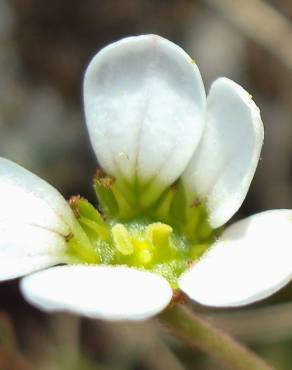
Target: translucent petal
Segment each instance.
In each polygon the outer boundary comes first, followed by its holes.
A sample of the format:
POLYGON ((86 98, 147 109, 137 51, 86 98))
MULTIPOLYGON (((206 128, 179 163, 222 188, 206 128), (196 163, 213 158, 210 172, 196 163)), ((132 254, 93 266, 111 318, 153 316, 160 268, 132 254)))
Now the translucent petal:
POLYGON ((78 265, 74 266, 61 266, 55 267, 33 274, 22 279, 21 286, 22 291, 26 299, 34 305, 45 311, 68 311, 93 318, 112 320, 141 320, 152 316, 158 313, 168 305, 172 297, 172 290, 166 280, 158 275, 125 267, 117 266, 87 266, 78 265))
POLYGON ((210 222, 213 227, 219 227, 229 220, 242 204, 248 190, 258 162, 263 141, 264 132, 259 110, 248 93, 241 87, 227 78, 219 78, 212 85, 207 100, 206 128, 199 146, 183 175, 183 180, 191 203, 196 195, 206 200, 210 218, 210 222))
POLYGON ((292 274, 292 210, 274 210, 257 214, 240 221, 227 228, 220 238, 202 258, 187 272, 181 276, 179 283, 180 288, 191 298, 204 305, 221 307, 244 305, 265 298, 278 290, 290 281, 292 274))
MULTIPOLYGON (((167 40, 155 35, 145 35, 136 37, 130 37, 114 43, 103 49, 93 58, 86 72, 84 84, 84 95, 86 119, 92 144, 101 165, 107 173, 123 179, 132 184, 136 181, 144 186, 148 186, 148 193, 153 193, 153 198, 164 187, 177 179, 185 168, 195 149, 200 139, 204 123, 203 116, 205 108, 205 93, 199 70, 189 56, 178 46, 167 40)), ((148 197, 144 189, 144 199, 148 197)))

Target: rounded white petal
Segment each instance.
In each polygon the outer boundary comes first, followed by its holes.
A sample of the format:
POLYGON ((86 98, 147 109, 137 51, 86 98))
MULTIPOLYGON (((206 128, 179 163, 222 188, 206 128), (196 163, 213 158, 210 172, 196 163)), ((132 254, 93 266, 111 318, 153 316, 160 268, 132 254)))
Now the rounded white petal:
POLYGON ((87 266, 78 265, 74 266, 60 266, 51 268, 47 270, 35 273, 22 279, 21 285, 21 289, 26 299, 32 304, 45 311, 68 311, 94 318, 109 320, 141 320, 152 316, 163 310, 169 303, 172 297, 172 290, 167 281, 158 275, 121 266, 87 266))
POLYGON ((74 216, 69 206, 63 197, 52 186, 18 165, 0 157, 0 275, 0 280, 5 280, 21 276, 30 272, 59 263, 64 261, 64 257, 66 246, 66 238, 74 229, 74 216))
POLYGON ((206 201, 209 212, 210 224, 215 228, 220 226, 229 220, 242 204, 248 190, 258 162, 263 141, 264 132, 259 110, 249 94, 241 87, 234 82, 226 78, 219 78, 212 85, 207 100, 206 128, 199 146, 183 175, 183 180, 188 194, 192 202, 195 195, 206 201))
POLYGON ((84 97, 86 118, 92 144, 101 165, 108 173, 118 178, 122 178, 132 184, 137 180, 140 184, 149 186, 149 192, 157 188, 161 190, 165 186, 177 179, 185 168, 195 149, 201 136, 204 122, 203 118, 206 100, 205 93, 199 70, 192 60, 180 47, 161 37, 153 35, 144 35, 136 37, 130 37, 114 43, 103 49, 93 58, 85 74, 84 87, 84 97))
POLYGON ((179 281, 180 288, 191 298, 204 305, 221 307, 228 306, 238 306, 251 303, 269 296, 289 282, 292 276, 292 210, 274 210, 260 213, 240 221, 228 227, 217 242, 211 248, 191 269, 182 275, 179 281))
POLYGON ((45 228, 59 233, 65 236, 69 233, 75 222, 73 214, 68 204, 59 192, 46 182, 22 167, 4 158, 0 158, 0 222, 20 222, 24 224, 28 224, 45 228))

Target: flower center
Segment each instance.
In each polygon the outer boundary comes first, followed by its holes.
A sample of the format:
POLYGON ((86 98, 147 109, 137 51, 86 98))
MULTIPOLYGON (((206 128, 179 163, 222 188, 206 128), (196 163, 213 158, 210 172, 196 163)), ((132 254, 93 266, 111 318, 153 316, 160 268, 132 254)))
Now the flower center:
MULTIPOLYGON (((158 273, 167 279, 172 286, 176 287, 177 279, 180 275, 196 257, 197 250, 193 247, 189 241, 176 233, 171 226, 163 223, 157 222, 152 223, 147 220, 138 220, 124 224, 118 223, 112 226, 111 230, 112 236, 112 245, 114 252, 110 264, 123 264, 140 269, 143 269, 158 273)), ((100 254, 102 260, 103 258, 103 252, 101 249, 100 254)))
POLYGON ((74 236, 68 240, 68 255, 72 263, 82 263, 114 265, 123 265, 156 273, 166 278, 173 288, 177 288, 177 281, 180 275, 199 257, 204 253, 214 238, 214 233, 208 225, 206 215, 202 207, 194 207, 191 211, 193 215, 188 222, 180 223, 181 217, 175 219, 163 217, 161 210, 169 202, 167 197, 160 203, 156 213, 145 212, 146 216, 138 215, 127 220, 116 218, 105 222, 100 213, 86 200, 80 197, 71 197, 70 203, 79 224, 89 239, 91 247, 85 250, 83 246, 79 243, 74 236))

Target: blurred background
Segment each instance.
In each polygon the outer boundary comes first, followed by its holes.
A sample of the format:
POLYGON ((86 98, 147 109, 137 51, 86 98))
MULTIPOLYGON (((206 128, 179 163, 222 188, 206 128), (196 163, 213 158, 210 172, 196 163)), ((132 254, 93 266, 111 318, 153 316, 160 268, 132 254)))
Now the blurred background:
MULTIPOLYGON (((194 58, 199 66, 207 91, 213 79, 224 75, 241 84, 249 91, 260 108, 265 126, 265 143, 259 167, 244 205, 234 218, 239 218, 268 208, 292 208, 292 2, 288 0, 263 1, 257 0, 107 0, 0 0, 0 154, 22 165, 54 185, 67 197, 79 193, 93 201, 91 179, 97 164, 90 146, 84 121, 81 90, 84 70, 92 56, 102 47, 125 36, 147 33, 157 33, 179 44, 194 58)), ((175 340, 154 321, 136 324, 113 324, 82 319, 67 315, 44 315, 24 302, 19 293, 18 281, 0 284, 0 370, 96 370, 159 370, 193 369, 200 370, 226 369, 201 353, 188 350, 175 340)), ((194 305, 195 310, 255 350, 278 369, 292 369, 292 283, 264 302, 241 309, 212 311, 194 305)))

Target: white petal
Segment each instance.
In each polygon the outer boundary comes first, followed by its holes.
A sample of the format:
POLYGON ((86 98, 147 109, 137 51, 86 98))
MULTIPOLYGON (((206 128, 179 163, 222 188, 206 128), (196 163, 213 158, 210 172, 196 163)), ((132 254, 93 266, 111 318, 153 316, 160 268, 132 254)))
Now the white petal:
POLYGON ((101 165, 108 173, 117 177, 122 177, 132 184, 137 177, 140 184, 147 184, 152 191, 160 189, 174 181, 182 173, 193 153, 200 139, 203 127, 203 116, 205 108, 205 93, 199 70, 189 56, 178 46, 167 40, 155 35, 145 35, 141 36, 125 38, 101 50, 92 60, 85 75, 84 88, 85 114, 92 144, 101 165))
POLYGON ((289 282, 292 276, 292 210, 274 210, 257 214, 240 221, 227 228, 219 239, 210 250, 187 272, 181 276, 179 283, 180 288, 191 298, 200 303, 205 305, 222 307, 227 306, 238 306, 254 302, 270 295, 289 282))
POLYGON ((74 266, 61 266, 55 267, 33 274, 22 279, 21 286, 22 291, 26 299, 34 305, 45 311, 68 311, 94 318, 110 320, 141 320, 152 316, 158 313, 166 307, 172 298, 172 290, 166 280, 158 275, 148 272, 144 272, 126 267, 116 266, 85 266, 78 265, 74 266))
POLYGON ((210 218, 210 222, 213 227, 219 227, 229 220, 242 204, 248 190, 258 162, 263 141, 264 132, 259 110, 248 93, 241 87, 227 78, 219 78, 212 85, 207 100, 207 106, 206 127, 200 144, 183 176, 187 192, 190 197, 198 196, 206 200, 210 218))
POLYGON ((59 192, 46 182, 22 167, 4 158, 0 158, 0 222, 20 222, 24 224, 28 224, 42 227, 59 233, 65 236, 69 233, 75 222, 73 214, 68 204, 59 192))
POLYGON ((0 276, 0 280, 5 280, 21 276, 30 272, 62 262, 64 262, 64 258, 66 246, 65 240, 68 235, 76 230, 76 222, 73 214, 69 206, 63 197, 52 186, 18 165, 0 157, 0 276))
POLYGON ((66 243, 63 237, 56 233, 39 227, 19 224, 15 223, 11 224, 6 224, 0 223, 0 281, 16 278, 37 270, 38 270, 60 263, 64 262, 64 252, 66 247, 66 243))

